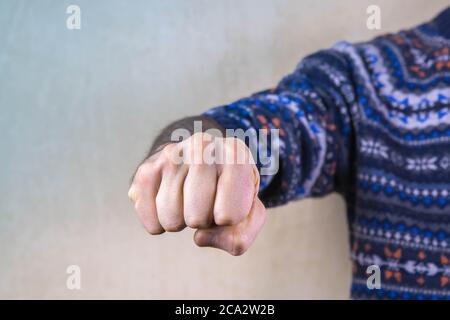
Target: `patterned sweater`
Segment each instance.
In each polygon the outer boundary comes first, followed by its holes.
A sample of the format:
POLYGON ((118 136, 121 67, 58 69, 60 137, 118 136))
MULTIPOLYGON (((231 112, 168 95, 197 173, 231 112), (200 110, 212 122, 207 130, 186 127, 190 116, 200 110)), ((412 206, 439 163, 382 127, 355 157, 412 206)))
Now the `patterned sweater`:
POLYGON ((399 299, 450 299, 450 7, 431 21, 412 29, 382 36, 368 42, 353 44, 341 41, 330 49, 320 51, 303 59, 293 73, 283 78, 275 88, 259 92, 230 104, 211 109, 203 115, 212 118, 225 128, 264 129, 270 136, 270 129, 279 129, 279 170, 275 175, 262 177, 260 197, 267 206, 276 206, 301 198, 323 196, 332 192, 339 192, 346 200, 350 230, 351 256, 353 264, 352 298, 399 299), (368 289, 366 269, 371 265, 378 265, 381 271, 381 289, 368 289))

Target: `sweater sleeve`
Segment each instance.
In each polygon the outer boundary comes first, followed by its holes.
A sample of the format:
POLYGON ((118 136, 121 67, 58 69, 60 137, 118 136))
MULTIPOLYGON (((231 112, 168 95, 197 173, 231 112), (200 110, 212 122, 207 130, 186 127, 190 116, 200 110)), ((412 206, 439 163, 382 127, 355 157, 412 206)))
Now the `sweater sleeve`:
POLYGON ((322 196, 334 191, 344 193, 349 182, 350 153, 353 143, 353 132, 351 114, 356 89, 351 78, 351 67, 345 55, 333 49, 318 52, 303 59, 293 73, 283 78, 275 88, 255 93, 230 104, 211 109, 203 115, 212 118, 226 129, 252 130, 265 135, 268 142, 263 147, 259 141, 257 147, 259 154, 264 147, 270 161, 262 163, 258 153, 257 164, 261 174, 260 198, 267 207, 276 206, 300 198, 322 196), (278 170, 262 170, 269 165, 278 170))

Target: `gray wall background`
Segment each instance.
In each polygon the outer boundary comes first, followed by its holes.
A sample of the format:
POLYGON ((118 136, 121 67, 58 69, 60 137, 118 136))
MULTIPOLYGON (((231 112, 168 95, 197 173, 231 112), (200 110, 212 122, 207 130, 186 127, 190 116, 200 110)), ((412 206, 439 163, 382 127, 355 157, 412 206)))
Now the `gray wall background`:
POLYGON ((196 248, 192 241, 192 230, 152 238, 140 227, 126 195, 129 177, 157 132, 167 123, 180 117, 199 113, 210 107, 225 103, 273 85, 284 75, 291 71, 302 56, 343 39, 355 41, 368 39, 378 34, 412 26, 430 18, 447 5, 448 1, 400 0, 394 1, 268 0, 76 1, 26 1, 0 0, 0 298, 348 298, 350 270, 344 202, 335 194, 321 200, 307 200, 272 210, 265 228, 248 254, 236 258, 215 250, 196 248), (82 291, 71 291, 66 288, 66 267, 72 264, 80 265, 82 272, 82 291), (382 15, 382 31, 371 31, 366 28, 366 9, 369 4, 379 4, 382 15), (66 7, 70 4, 80 5, 82 12, 82 30, 66 30, 66 7))

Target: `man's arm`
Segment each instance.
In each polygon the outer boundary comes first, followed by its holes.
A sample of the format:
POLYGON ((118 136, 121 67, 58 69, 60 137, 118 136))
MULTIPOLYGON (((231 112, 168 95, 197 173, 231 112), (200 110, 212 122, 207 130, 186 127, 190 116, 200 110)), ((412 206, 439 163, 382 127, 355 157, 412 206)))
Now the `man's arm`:
POLYGON ((157 234, 166 231, 180 231, 186 226, 198 229, 194 239, 199 246, 211 246, 223 249, 234 255, 242 254, 249 247, 264 224, 265 212, 264 203, 269 206, 278 205, 299 198, 324 195, 333 191, 341 191, 345 189, 349 164, 348 155, 353 139, 353 132, 350 109, 354 102, 354 89, 346 56, 335 50, 325 50, 305 58, 294 72, 282 80, 275 88, 257 93, 228 105, 212 109, 204 114, 207 118, 189 118, 178 121, 166 128, 153 145, 150 155, 138 169, 129 194, 143 224, 150 233, 157 234), (243 164, 231 163, 214 163, 204 162, 195 164, 176 161, 180 154, 199 156, 202 160, 205 149, 211 148, 211 135, 196 133, 183 142, 171 143, 170 132, 181 127, 193 133, 193 123, 195 119, 203 121, 203 129, 213 128, 226 129, 259 130, 271 138, 271 128, 279 131, 279 169, 276 174, 259 177, 258 171, 262 166, 258 158, 253 159, 250 151, 241 140, 233 138, 223 138, 219 147, 214 146, 214 155, 224 154, 234 159, 245 154, 246 159, 256 160, 257 167, 251 161, 243 164))
MULTIPOLYGON (((205 113, 226 129, 259 130, 267 132, 269 142, 271 133, 269 129, 279 129, 279 169, 276 174, 261 176, 260 197, 266 206, 276 206, 301 198, 323 196, 331 192, 346 193, 350 178, 351 154, 354 141, 353 115, 357 110, 355 98, 357 89, 353 78, 351 62, 346 54, 334 49, 320 51, 303 59, 294 72, 283 78, 275 88, 259 92, 230 104, 211 109, 205 113)), ((258 161, 258 168, 262 166, 258 161)))

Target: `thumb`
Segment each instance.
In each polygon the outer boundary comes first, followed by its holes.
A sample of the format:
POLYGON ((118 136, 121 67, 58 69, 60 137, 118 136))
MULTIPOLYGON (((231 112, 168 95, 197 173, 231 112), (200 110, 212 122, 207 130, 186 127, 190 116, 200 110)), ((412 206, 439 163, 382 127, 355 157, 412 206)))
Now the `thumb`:
POLYGON ((266 209, 258 197, 255 197, 249 215, 242 221, 239 224, 231 226, 215 226, 211 228, 197 230, 194 235, 194 242, 201 247, 212 247, 224 250, 235 256, 241 255, 249 248, 264 225, 266 218, 266 209))

